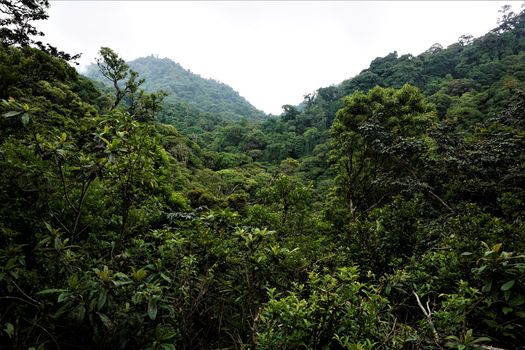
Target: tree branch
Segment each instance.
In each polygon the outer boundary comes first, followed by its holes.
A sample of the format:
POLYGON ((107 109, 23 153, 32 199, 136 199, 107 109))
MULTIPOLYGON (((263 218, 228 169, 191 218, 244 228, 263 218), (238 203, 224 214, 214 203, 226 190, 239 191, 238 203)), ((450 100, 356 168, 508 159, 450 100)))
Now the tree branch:
POLYGON ((415 291, 411 291, 415 297, 417 301, 417 303, 420 308, 425 316, 434 336, 434 341, 436 345, 437 345, 439 349, 443 349, 442 348, 440 344, 440 338, 438 333, 437 332, 432 320, 432 315, 431 311, 429 307, 429 301, 427 301, 426 305, 426 309, 421 302, 419 297, 415 291))

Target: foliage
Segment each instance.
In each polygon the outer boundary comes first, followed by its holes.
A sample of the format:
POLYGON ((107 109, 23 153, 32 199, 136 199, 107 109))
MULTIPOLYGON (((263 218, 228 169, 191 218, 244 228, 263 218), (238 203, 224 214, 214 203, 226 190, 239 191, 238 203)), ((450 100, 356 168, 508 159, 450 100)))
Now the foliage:
POLYGON ((34 37, 43 36, 45 34, 33 26, 31 22, 41 20, 47 19, 48 15, 46 11, 49 6, 49 0, 2 0, 0 3, 0 13, 2 14, 0 18, 0 42, 3 47, 8 47, 13 45, 26 46, 34 45, 40 49, 54 56, 59 57, 65 60, 74 60, 80 57, 80 55, 71 55, 59 50, 49 44, 44 44, 40 41, 35 40, 34 37))
MULTIPOLYGON (((0 308, 0 344, 7 349, 95 348, 100 349, 244 349, 248 348, 367 349, 454 349, 520 348, 525 341, 525 201, 525 110, 523 50, 523 16, 503 7, 497 28, 479 39, 465 35, 447 49, 437 44, 419 56, 390 54, 372 61, 369 68, 349 81, 308 94, 299 106, 285 105, 283 116, 259 120, 261 115, 229 88, 195 77, 172 62, 151 57, 127 63, 110 49, 102 48, 98 62, 110 88, 79 75, 65 60, 21 42, 0 46, 0 308), (170 96, 149 89, 170 89, 170 96)), ((46 2, 21 1, 1 5, 23 5, 38 12, 46 2)))
POLYGON ((333 136, 333 158, 336 163, 338 175, 336 179, 337 187, 336 192, 343 198, 351 216, 355 218, 358 213, 367 211, 388 201, 389 197, 402 192, 410 192, 418 189, 418 164, 432 142, 426 134, 436 120, 434 113, 419 91, 408 84, 399 90, 376 87, 367 94, 357 92, 344 101, 344 106, 338 113, 331 131, 333 136), (388 174, 396 174, 391 178, 388 174))
MULTIPOLYGON (((218 117, 223 120, 236 121, 243 118, 254 119, 263 119, 263 113, 257 110, 248 102, 229 86, 223 83, 210 79, 205 79, 185 69, 177 63, 166 58, 162 59, 154 56, 147 56, 127 63, 121 61, 146 80, 143 85, 145 91, 149 92, 164 91, 169 94, 166 100, 169 104, 169 118, 182 119, 187 116, 173 113, 177 104, 183 103, 195 114, 204 116, 206 112, 213 114, 203 118, 212 119, 218 117)), ((88 68, 87 76, 103 81, 104 72, 100 73, 94 65, 88 68)))
POLYGON ((355 349, 402 349, 411 333, 409 328, 396 323, 388 312, 388 301, 379 295, 374 288, 358 282, 358 272, 355 267, 339 268, 334 275, 322 274, 313 271, 309 273, 307 284, 296 284, 286 296, 281 296, 273 289, 268 290, 269 300, 261 311, 257 346, 262 349, 332 348, 355 349))

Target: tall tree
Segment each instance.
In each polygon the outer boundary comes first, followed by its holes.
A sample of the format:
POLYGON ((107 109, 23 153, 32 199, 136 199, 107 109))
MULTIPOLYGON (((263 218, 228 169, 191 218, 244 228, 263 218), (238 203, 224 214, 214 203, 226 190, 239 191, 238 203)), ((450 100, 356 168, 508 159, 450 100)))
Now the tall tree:
POLYGON ((406 85, 399 89, 377 87, 366 93, 358 92, 344 99, 344 108, 339 110, 331 130, 332 136, 332 157, 337 171, 336 190, 354 219, 359 212, 365 212, 388 201, 388 199, 414 185, 415 167, 418 157, 427 150, 426 133, 436 119, 436 114, 433 108, 424 98, 421 92, 413 86, 406 85))
POLYGON ((145 93, 140 87, 145 81, 145 79, 139 78, 139 74, 130 68, 128 64, 111 49, 107 47, 102 47, 99 52, 100 56, 97 60, 97 64, 102 75, 111 82, 114 89, 114 97, 110 112, 122 103, 126 106, 127 112, 133 116, 135 120, 142 121, 151 121, 161 109, 162 102, 167 93, 163 91, 159 91, 154 93, 145 93))
POLYGON ((144 81, 144 79, 138 79, 138 73, 130 69, 126 62, 111 49, 107 47, 102 47, 99 52, 100 56, 97 60, 97 64, 102 75, 112 83, 115 95, 111 110, 115 109, 123 99, 127 95, 136 93, 138 91, 139 87, 144 81), (127 78, 129 79, 123 83, 123 80, 127 78))

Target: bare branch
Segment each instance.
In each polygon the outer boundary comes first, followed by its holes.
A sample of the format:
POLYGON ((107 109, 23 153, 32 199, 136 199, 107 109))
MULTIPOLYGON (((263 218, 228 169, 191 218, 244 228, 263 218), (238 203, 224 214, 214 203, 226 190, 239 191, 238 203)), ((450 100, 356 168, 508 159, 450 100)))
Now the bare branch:
POLYGON ((429 301, 427 301, 426 306, 426 310, 425 308, 421 302, 419 297, 415 291, 412 291, 412 292, 416 299, 419 306, 423 313, 426 317, 428 323, 432 331, 434 337, 434 341, 438 348, 442 349, 441 345, 440 344, 440 338, 439 336, 432 320, 432 315, 431 311, 429 307, 429 301))

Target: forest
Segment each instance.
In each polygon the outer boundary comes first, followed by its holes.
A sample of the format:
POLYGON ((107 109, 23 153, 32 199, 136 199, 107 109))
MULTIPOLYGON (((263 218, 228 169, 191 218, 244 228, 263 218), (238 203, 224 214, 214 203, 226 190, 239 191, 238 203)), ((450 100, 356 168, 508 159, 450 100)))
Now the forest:
POLYGON ((48 18, 49 0, 0 0, 0 349, 332 349, 524 349, 525 339, 525 9, 518 13, 503 5, 495 28, 479 38, 464 34, 448 48, 435 44, 418 56, 391 53, 373 60, 369 67, 354 77, 306 95, 300 105, 284 105, 281 116, 265 116, 226 85, 192 75, 175 62, 150 56, 128 63, 109 47, 101 47, 92 78, 79 74, 72 64, 77 57, 43 42, 45 36, 32 22, 48 18), (184 80, 198 82, 189 89, 184 80))

